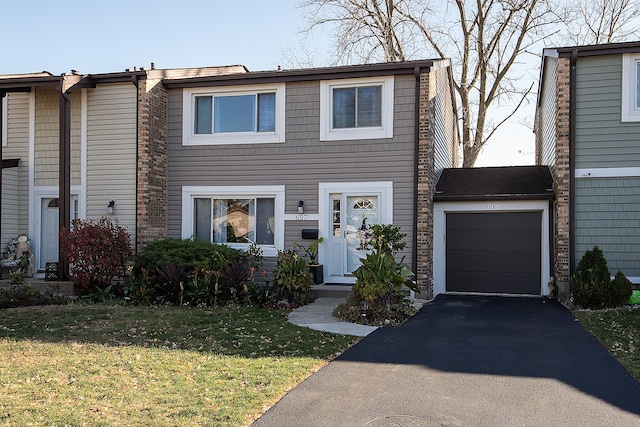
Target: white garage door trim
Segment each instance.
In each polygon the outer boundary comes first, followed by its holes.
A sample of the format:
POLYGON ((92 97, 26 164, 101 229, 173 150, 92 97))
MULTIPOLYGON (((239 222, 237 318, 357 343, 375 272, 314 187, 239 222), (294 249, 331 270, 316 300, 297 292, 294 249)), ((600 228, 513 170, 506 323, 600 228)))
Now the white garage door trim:
POLYGON ((543 200, 521 201, 473 201, 451 202, 435 202, 434 207, 434 240, 433 244, 434 252, 434 296, 446 292, 446 214, 450 212, 481 213, 504 212, 542 212, 541 261, 541 274, 540 295, 549 295, 548 283, 550 276, 549 229, 549 201, 543 200))

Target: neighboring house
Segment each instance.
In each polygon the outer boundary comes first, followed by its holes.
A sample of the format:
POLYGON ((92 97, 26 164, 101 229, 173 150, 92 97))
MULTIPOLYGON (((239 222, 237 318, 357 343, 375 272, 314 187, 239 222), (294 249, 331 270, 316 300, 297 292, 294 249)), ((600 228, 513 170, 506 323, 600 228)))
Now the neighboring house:
POLYGON ((640 42, 544 49, 543 55, 536 116, 536 164, 549 166, 553 174, 556 196, 554 207, 554 250, 555 278, 561 291, 566 295, 570 275, 586 250, 598 245, 603 251, 612 275, 621 270, 634 284, 640 282, 640 42))
POLYGON ((47 234, 58 220, 58 213, 48 216, 48 209, 57 209, 58 196, 68 190, 69 212, 60 225, 74 218, 97 218, 106 214, 109 201, 115 201, 114 216, 131 231, 138 249, 150 241, 164 236, 202 239, 246 249, 250 240, 262 246, 267 269, 274 267, 277 251, 292 247, 295 242, 308 244, 315 235, 325 238, 318 251, 327 283, 353 283, 352 271, 359 265, 363 229, 377 223, 396 223, 408 237, 405 254, 426 297, 432 296, 433 193, 436 178, 443 169, 457 166, 458 140, 449 60, 428 60, 396 63, 251 73, 240 67, 182 70, 145 70, 82 76, 37 75, 0 77, 0 94, 7 93, 3 100, 3 160, 3 168, 2 241, 20 232, 29 232, 36 248, 39 269, 56 258, 46 245, 58 242, 47 234), (57 160, 59 148, 66 145, 70 147, 70 160, 57 160), (70 181, 59 176, 57 165, 70 172, 70 181))

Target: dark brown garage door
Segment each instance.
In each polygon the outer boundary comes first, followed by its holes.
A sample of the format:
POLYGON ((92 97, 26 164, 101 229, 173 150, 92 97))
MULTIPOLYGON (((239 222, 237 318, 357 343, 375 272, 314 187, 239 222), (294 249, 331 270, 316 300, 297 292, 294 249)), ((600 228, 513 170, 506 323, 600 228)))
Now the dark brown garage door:
POLYGON ((499 213, 446 213, 446 291, 496 293, 529 294, 539 295, 541 291, 541 212, 501 212, 499 213))

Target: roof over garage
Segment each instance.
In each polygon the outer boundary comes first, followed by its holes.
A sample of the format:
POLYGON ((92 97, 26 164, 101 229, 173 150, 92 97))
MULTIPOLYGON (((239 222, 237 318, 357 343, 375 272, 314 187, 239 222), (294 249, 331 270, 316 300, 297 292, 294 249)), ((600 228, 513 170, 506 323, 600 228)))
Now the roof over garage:
POLYGON ((510 166, 504 167, 458 168, 444 169, 437 183, 433 201, 493 200, 508 199, 549 199, 554 197, 553 179, 547 166, 510 166))

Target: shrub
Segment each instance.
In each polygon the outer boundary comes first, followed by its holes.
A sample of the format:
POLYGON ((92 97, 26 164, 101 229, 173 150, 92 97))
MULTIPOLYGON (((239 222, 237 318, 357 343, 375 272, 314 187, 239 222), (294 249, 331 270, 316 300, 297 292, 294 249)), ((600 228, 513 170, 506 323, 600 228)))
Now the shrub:
POLYGON ((63 229, 60 233, 60 242, 65 259, 72 264, 71 276, 75 283, 82 289, 89 290, 96 288, 103 290, 110 286, 113 278, 123 275, 127 264, 132 254, 130 235, 124 228, 104 217, 97 221, 87 220, 74 220, 71 229, 63 229))
POLYGON ((598 246, 594 246, 594 248, 585 252, 578 265, 574 274, 571 278, 570 286, 571 296, 573 303, 583 308, 598 309, 609 307, 614 307, 625 303, 630 297, 632 288, 631 283, 621 272, 617 273, 613 281, 611 279, 606 260, 603 253, 598 246))
POLYGON ((0 288, 0 308, 9 308, 27 306, 59 304, 66 304, 68 300, 67 296, 53 294, 47 291, 48 292, 43 293, 34 288, 31 284, 24 282, 13 285, 9 288, 0 288))
POLYGON ((612 298, 611 304, 615 306, 624 304, 628 302, 631 296, 633 290, 631 281, 620 271, 618 271, 615 276, 611 284, 612 290, 611 294, 612 298))
POLYGON ((144 268, 148 272, 155 272, 158 267, 162 268, 173 261, 180 265, 183 269, 189 273, 202 268, 220 271, 230 262, 243 256, 242 252, 224 245, 214 244, 204 241, 185 239, 165 238, 148 244, 134 259, 134 275, 139 276, 144 268))
POLYGON ((283 299, 291 304, 302 305, 312 302, 313 298, 311 291, 311 285, 313 281, 312 275, 305 259, 301 258, 295 250, 278 251, 276 268, 273 272, 276 288, 278 298, 283 299))

